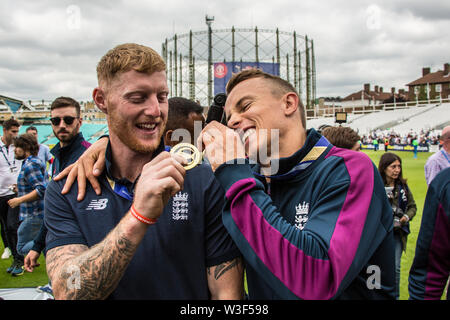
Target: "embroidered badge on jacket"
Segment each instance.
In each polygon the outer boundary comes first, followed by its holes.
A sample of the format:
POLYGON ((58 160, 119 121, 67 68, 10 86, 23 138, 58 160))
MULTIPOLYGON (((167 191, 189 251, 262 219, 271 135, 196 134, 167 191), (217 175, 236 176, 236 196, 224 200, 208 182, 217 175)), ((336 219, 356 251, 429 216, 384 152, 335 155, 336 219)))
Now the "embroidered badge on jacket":
POLYGON ((172 219, 176 221, 179 220, 188 220, 188 199, 189 197, 187 193, 183 192, 179 192, 173 197, 172 210, 173 210, 172 215, 172 219))
POLYGON ((308 220, 309 203, 306 203, 304 200, 303 203, 299 203, 295 208, 296 209, 295 224, 296 228, 303 230, 308 220))

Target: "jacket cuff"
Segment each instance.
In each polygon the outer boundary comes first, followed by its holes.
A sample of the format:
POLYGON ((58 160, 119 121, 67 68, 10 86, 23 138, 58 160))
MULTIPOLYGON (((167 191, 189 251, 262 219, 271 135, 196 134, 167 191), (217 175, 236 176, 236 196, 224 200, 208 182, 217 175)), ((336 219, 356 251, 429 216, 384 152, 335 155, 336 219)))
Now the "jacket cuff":
POLYGON ((236 182, 243 179, 254 178, 253 173, 248 160, 246 159, 238 159, 235 161, 239 164, 231 164, 225 163, 219 166, 214 173, 216 178, 225 190, 225 191, 229 189, 236 182))

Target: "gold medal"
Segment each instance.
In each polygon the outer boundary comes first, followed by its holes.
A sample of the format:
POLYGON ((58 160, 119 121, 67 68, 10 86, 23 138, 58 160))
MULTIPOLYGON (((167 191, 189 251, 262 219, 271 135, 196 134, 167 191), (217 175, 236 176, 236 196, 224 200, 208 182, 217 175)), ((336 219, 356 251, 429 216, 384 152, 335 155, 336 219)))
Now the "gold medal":
POLYGON ((188 143, 180 143, 176 145, 170 150, 170 154, 175 154, 179 155, 183 157, 187 160, 188 164, 184 165, 185 170, 189 170, 195 167, 200 163, 202 158, 201 154, 197 148, 193 145, 188 143))

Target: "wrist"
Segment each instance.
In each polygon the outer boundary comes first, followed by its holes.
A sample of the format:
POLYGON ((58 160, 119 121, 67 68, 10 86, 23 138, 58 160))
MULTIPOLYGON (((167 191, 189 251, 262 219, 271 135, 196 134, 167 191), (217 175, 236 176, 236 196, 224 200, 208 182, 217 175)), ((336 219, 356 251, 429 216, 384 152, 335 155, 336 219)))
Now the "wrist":
POLYGON ((133 203, 130 209, 129 212, 135 219, 136 219, 142 223, 146 224, 147 225, 152 225, 156 223, 158 219, 154 219, 146 217, 139 213, 139 212, 135 207, 133 203))

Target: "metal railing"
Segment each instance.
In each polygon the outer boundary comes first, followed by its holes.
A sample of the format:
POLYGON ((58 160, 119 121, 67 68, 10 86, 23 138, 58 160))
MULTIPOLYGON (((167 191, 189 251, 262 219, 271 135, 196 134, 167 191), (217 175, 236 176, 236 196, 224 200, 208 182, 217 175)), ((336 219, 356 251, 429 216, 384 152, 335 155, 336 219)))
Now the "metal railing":
POLYGON ((450 103, 450 98, 440 98, 438 99, 416 100, 412 101, 400 102, 389 103, 376 105, 359 105, 349 106, 335 105, 323 107, 316 106, 312 109, 306 110, 307 119, 313 119, 323 117, 334 117, 336 112, 345 112, 353 114, 359 114, 362 116, 369 113, 387 111, 406 109, 413 107, 425 107, 430 105, 435 104, 439 105, 445 103, 450 103))

